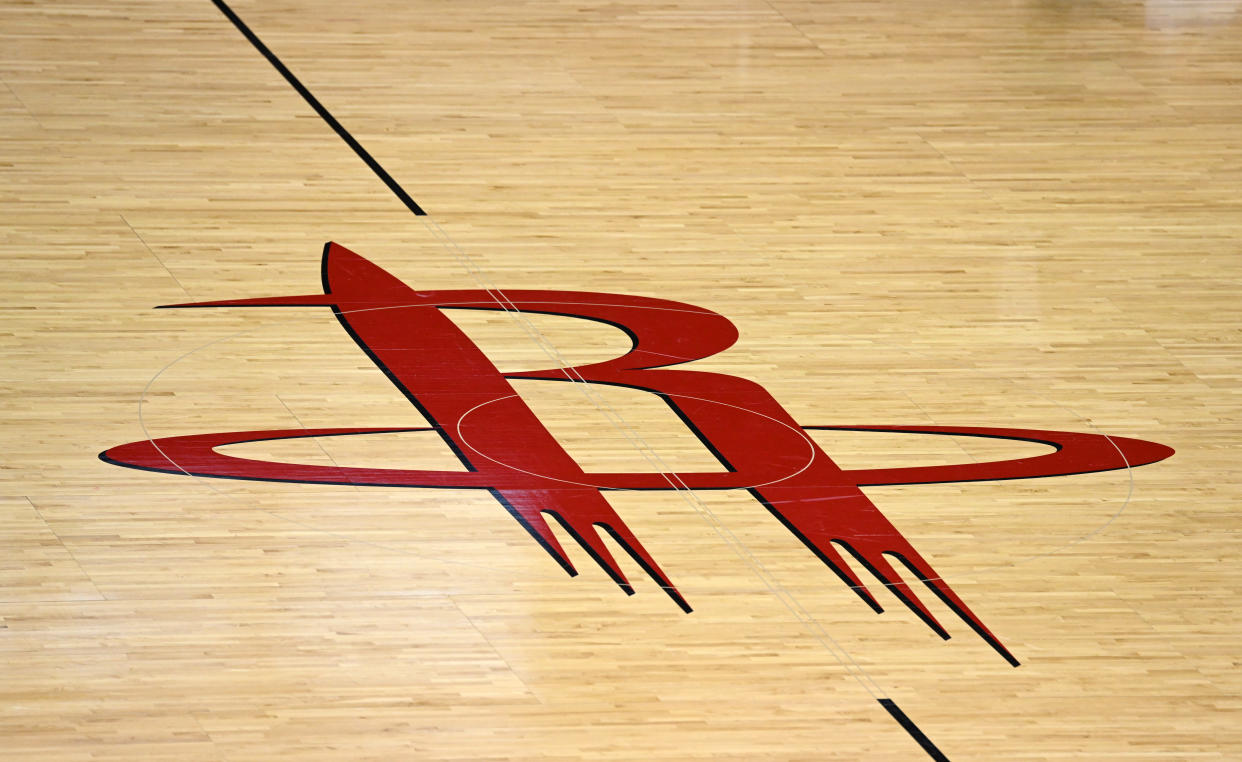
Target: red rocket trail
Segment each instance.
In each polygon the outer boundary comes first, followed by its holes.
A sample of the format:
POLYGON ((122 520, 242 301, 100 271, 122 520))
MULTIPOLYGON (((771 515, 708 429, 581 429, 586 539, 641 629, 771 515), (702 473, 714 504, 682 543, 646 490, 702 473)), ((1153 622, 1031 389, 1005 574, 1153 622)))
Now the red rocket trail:
POLYGON ((344 428, 198 434, 131 443, 110 449, 100 457, 121 466, 202 476, 309 483, 488 489, 569 574, 577 573, 545 518, 552 515, 628 594, 634 591, 599 534, 605 531, 688 613, 691 607, 600 491, 608 489, 746 489, 877 612, 881 605, 836 549, 840 545, 942 638, 950 637, 891 561, 924 584, 1012 665, 1018 661, 861 490, 860 486, 1022 478, 1092 472, 1144 465, 1171 456, 1171 448, 1142 440, 1067 432, 969 427, 911 426, 806 427, 984 436, 1044 443, 1058 448, 1051 454, 989 463, 860 470, 840 470, 764 388, 751 380, 720 374, 668 368, 723 351, 739 338, 733 324, 719 314, 681 303, 626 295, 547 291, 507 291, 506 306, 526 311, 560 314, 612 324, 629 333, 634 345, 623 356, 584 366, 502 374, 442 311, 443 307, 503 310, 484 290, 416 291, 350 250, 330 242, 323 253, 324 294, 205 302, 174 307, 329 306, 350 336, 427 419, 468 470, 463 472, 327 467, 252 460, 222 454, 214 448, 245 442, 312 436, 358 435, 411 429, 344 428), (585 473, 513 390, 510 379, 572 380, 642 389, 660 395, 719 459, 726 471, 701 473, 585 473), (666 318, 672 309, 679 316, 676 325, 666 318))

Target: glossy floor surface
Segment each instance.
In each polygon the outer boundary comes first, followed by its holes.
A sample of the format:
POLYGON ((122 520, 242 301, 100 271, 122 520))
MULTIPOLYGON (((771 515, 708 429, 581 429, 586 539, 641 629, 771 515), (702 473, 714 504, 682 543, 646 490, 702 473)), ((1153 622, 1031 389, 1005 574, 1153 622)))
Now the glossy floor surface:
MULTIPOLYGON (((1242 758, 1238 448, 1242 435, 1242 6, 1235 2, 691 2, 236 2, 235 11, 428 215, 413 215, 209 0, 0 3, 0 315, 0 760, 924 760, 1236 760, 1242 758), (1161 443, 1177 453, 1152 465, 1071 476, 862 487, 863 494, 1021 665, 1016 668, 925 585, 917 595, 953 638, 945 641, 853 557, 845 565, 874 593, 878 614, 747 490, 609 490, 603 498, 694 612, 687 614, 612 536, 601 540, 636 593, 629 597, 560 522, 547 523, 576 577, 488 490, 226 480, 120 468, 97 455, 128 442, 221 432, 426 427, 429 422, 373 363, 375 353, 410 354, 457 392, 426 339, 348 333, 326 308, 153 310, 184 302, 322 294, 321 251, 329 240, 370 261, 419 295, 448 290, 596 292, 675 301, 725 316, 740 334, 732 348, 682 367, 749 379, 799 426, 986 427, 1103 434, 1161 443), (877 699, 898 705, 918 729, 904 729, 877 699)), ((720 473, 719 459, 659 397, 630 387, 507 381, 585 474, 720 473)), ((441 310, 504 372, 602 362, 632 347, 623 329, 544 311, 515 317, 496 310, 441 310)), ((842 473, 1044 456, 1051 447, 1013 439, 848 430, 807 432, 842 473)), ((219 450, 252 460, 340 469, 466 470, 447 439, 414 432, 241 442, 219 450)), ((491 461, 529 458, 525 429, 493 415, 491 461)), ((694 334, 692 313, 671 308, 651 331, 694 334)), ((756 440, 736 446, 794 470, 805 462, 756 440)), ((855 542, 888 534, 850 523, 855 542)))

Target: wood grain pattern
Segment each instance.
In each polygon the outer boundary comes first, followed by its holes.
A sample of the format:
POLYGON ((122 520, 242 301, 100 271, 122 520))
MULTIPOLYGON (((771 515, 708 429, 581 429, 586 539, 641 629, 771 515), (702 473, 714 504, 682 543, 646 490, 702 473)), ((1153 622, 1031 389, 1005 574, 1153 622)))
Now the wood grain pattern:
MULTIPOLYGON (((1233 0, 969 3, 740 1, 420 3, 237 2, 234 8, 498 286, 612 292, 685 301, 726 315, 742 332, 738 345, 693 367, 757 380, 802 423, 996 426, 1099 432, 1159 441, 1178 450, 1172 459, 1136 470, 1006 482, 867 488, 867 493, 1024 663, 1013 670, 944 608, 932 605, 955 637, 944 643, 883 590, 885 614, 872 613, 745 492, 702 492, 701 500, 952 760, 1225 760, 1242 758, 1238 533, 1242 360, 1242 9, 1233 0)), ((424 425, 325 310, 151 310, 159 304, 317 292, 322 244, 337 240, 420 289, 478 288, 459 257, 405 209, 206 0, 0 3, 0 251, 6 271, 0 333, 0 760, 57 760, 915 760, 927 757, 676 493, 609 493, 615 507, 696 608, 686 616, 620 553, 638 594, 626 598, 572 541, 565 545, 582 574, 569 579, 487 493, 200 480, 114 468, 95 457, 107 447, 149 436, 270 428, 424 425)), ((968 462, 1036 453, 1009 442, 816 431, 816 440, 845 468, 968 462)), ((518 388, 584 466, 640 470, 643 462, 561 386, 530 381, 518 388)), ((243 446, 251 455, 314 463, 454 468, 452 456, 415 436, 243 446)), ((701 468, 712 457, 652 400, 618 388, 603 393, 672 463, 701 468)), ((541 367, 547 358, 503 315, 462 313, 460 323, 503 369, 541 367)), ((612 356, 629 345, 620 330, 540 315, 534 322, 573 363, 612 356)))

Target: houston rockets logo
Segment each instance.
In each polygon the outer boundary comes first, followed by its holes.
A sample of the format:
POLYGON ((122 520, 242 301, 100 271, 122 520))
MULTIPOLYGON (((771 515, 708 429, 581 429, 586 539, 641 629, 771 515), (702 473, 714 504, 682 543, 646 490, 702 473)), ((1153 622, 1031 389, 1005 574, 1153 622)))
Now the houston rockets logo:
POLYGON ((729 319, 705 309, 671 301, 623 295, 553 291, 508 291, 502 295, 480 290, 416 291, 356 253, 330 242, 323 255, 323 294, 206 302, 175 307, 328 307, 362 350, 431 424, 430 429, 338 428, 249 431, 164 437, 112 447, 99 457, 117 465, 173 474, 300 483, 488 490, 570 575, 577 573, 544 517, 552 516, 628 594, 634 591, 600 537, 605 531, 688 613, 691 606, 603 496, 605 490, 747 490, 876 612, 882 607, 836 549, 840 546, 944 639, 950 637, 893 566, 904 566, 1012 665, 1018 661, 863 493, 863 486, 1011 479, 1088 473, 1149 464, 1171 456, 1173 449, 1149 441, 1070 432, 974 427, 914 426, 802 426, 758 383, 733 376, 669 368, 716 354, 732 345, 739 335, 729 319), (563 449, 512 388, 507 379, 572 380, 629 387, 659 395, 721 462, 723 471, 700 473, 586 473, 563 449), (440 308, 520 311, 561 315, 611 324, 628 333, 634 345, 620 357, 584 366, 502 374, 440 308), (1057 448, 1050 454, 987 463, 855 470, 840 469, 803 431, 811 428, 976 436, 1041 443, 1057 448), (420 430, 435 430, 468 469, 463 472, 319 466, 253 460, 216 452, 224 445, 294 438, 357 435, 420 430))

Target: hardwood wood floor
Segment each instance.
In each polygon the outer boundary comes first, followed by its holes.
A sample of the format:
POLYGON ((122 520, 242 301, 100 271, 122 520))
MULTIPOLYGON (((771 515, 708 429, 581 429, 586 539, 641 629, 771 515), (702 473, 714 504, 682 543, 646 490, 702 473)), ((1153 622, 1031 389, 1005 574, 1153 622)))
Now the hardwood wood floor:
MULTIPOLYGON (((1242 760, 1238 450, 1242 432, 1242 5, 1232 0, 967 3, 737 1, 265 3, 237 0, 232 9, 428 215, 414 215, 209 0, 0 2, 0 249, 6 273, 0 316, 0 760, 923 760, 1242 760), (504 373, 605 362, 629 351, 643 301, 610 324, 567 295, 527 297, 534 312, 403 307, 403 300, 462 289, 501 302, 526 290, 615 294, 669 301, 643 331, 646 367, 704 354, 708 310, 738 329, 733 347, 678 367, 747 379, 745 404, 666 399, 634 388, 452 375, 476 345, 504 373), (1043 478, 853 487, 857 471, 1002 461, 1048 454, 1054 448, 1016 439, 817 429, 803 451, 796 427, 869 425, 1071 431, 1157 442, 1177 454, 1143 467, 1043 478), (431 414, 508 384, 536 417, 488 408, 437 421, 446 430, 240 441, 219 453, 342 473, 337 485, 218 478, 122 468, 97 456, 127 443, 223 432, 428 428, 431 414), (629 531, 692 610, 688 615, 612 535, 600 540, 636 593, 629 597, 558 520, 541 546, 538 512, 488 490, 369 486, 370 469, 415 469, 486 481, 505 469, 557 462, 541 498, 629 531), (872 504, 1021 665, 1015 668, 927 587, 910 588, 953 638, 944 640, 851 555, 842 565, 875 595, 879 615, 829 568, 834 527, 859 545, 896 541, 864 509, 872 504), (574 490, 533 419, 574 459, 587 485, 661 471, 722 481, 722 441, 786 479, 813 460, 826 508, 803 514, 741 489, 574 490), (410 287, 362 290, 392 321, 322 307, 153 309, 188 302, 323 294, 321 250, 332 240, 410 287), (450 316, 469 340, 426 326, 427 311, 450 316), (905 728, 876 699, 890 700, 917 728, 905 728)), ((206 446, 167 470, 219 468, 206 446)), ((363 266, 342 258, 335 297, 363 266)))

